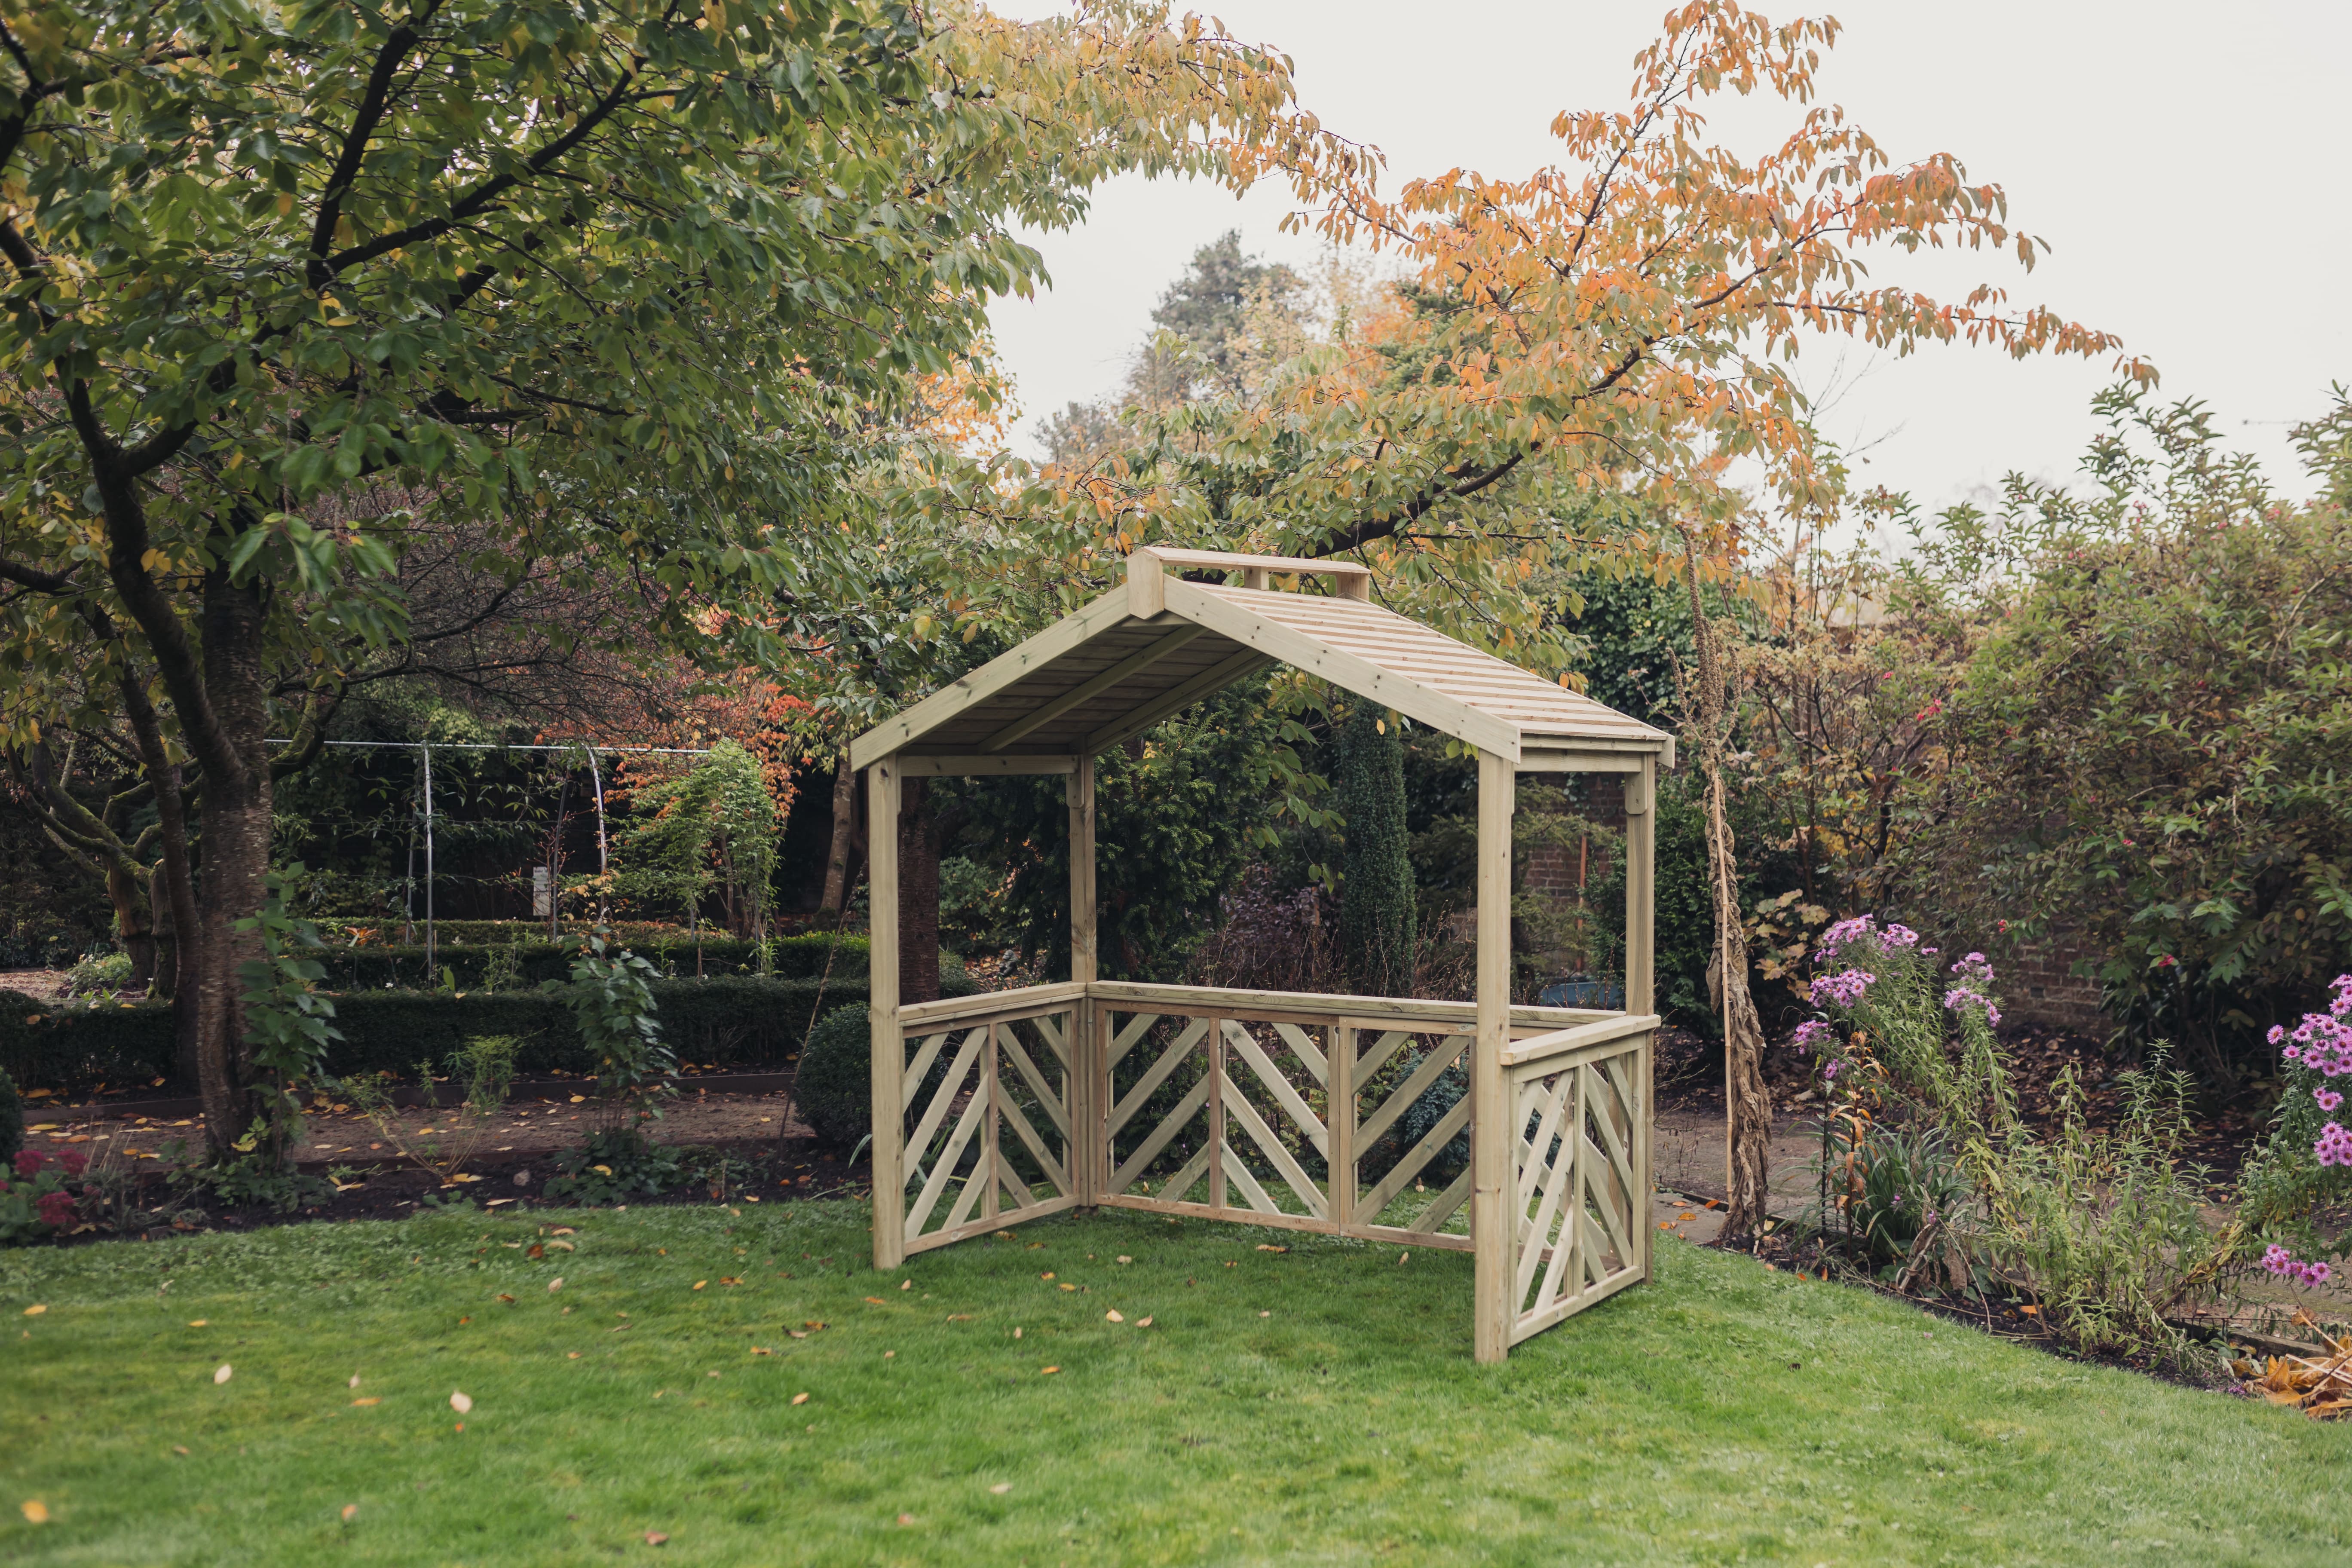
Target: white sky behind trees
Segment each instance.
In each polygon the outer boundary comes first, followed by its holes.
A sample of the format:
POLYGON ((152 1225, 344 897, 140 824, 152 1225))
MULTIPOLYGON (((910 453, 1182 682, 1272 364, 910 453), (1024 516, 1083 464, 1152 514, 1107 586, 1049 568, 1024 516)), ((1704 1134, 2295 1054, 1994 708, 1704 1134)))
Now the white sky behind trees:
MULTIPOLYGON (((1874 256, 1873 277, 1958 299, 1979 280, 2116 333, 2160 370, 2159 400, 2204 399, 2230 446, 2254 453, 2289 495, 2308 493, 2286 426, 2324 410, 2331 380, 2352 382, 2352 190, 2344 174, 2352 112, 2342 73, 2352 54, 2352 6, 2252 0, 2223 6, 2151 0, 2130 5, 2069 0, 1972 0, 1966 5, 1849 0, 1824 9, 1846 28, 1818 76, 1822 100, 1841 105, 1898 162, 1942 150, 2009 194, 2011 224, 2050 242, 2032 273, 1992 253, 1874 256)), ((1619 109, 1626 103, 1633 54, 1658 34, 1662 5, 1527 0, 1190 0, 1222 17, 1232 34, 1293 57, 1301 102, 1332 130, 1385 153, 1384 191, 1456 165, 1513 179, 1559 157, 1548 126, 1560 109, 1619 109)), ((1823 338, 1798 362, 1808 391, 1840 390, 1821 422, 1831 437, 1863 452, 1854 480, 1909 491, 1929 510, 1990 489, 2008 469, 2068 481, 2095 426, 2088 400, 2114 378, 2107 363, 1939 347, 1898 361, 1823 338)), ((1199 246, 1238 226, 1245 250, 1307 268, 1320 249, 1314 236, 1279 233, 1289 193, 1268 184, 1238 199, 1211 184, 1127 178, 1101 189, 1082 228, 1024 237, 1045 254, 1055 285, 1034 301, 998 300, 991 315, 1024 412, 1013 445, 1032 457, 1044 416, 1112 390, 1150 328, 1149 312, 1199 246)), ((1778 142, 1800 111, 1761 97, 1717 100, 1712 121, 1743 153, 1778 142)), ((1012 15, 1049 15, 1042 0, 1007 0, 1012 15)), ((1774 22, 1806 13, 1766 4, 1774 22)))

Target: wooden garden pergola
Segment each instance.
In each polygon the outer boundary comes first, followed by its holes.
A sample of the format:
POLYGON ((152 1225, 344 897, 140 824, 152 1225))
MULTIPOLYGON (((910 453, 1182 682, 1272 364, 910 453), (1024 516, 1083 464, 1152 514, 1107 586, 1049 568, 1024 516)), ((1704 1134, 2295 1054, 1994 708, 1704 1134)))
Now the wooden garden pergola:
POLYGON ((1127 583, 852 742, 870 792, 874 1262, 894 1269, 911 1253, 1055 1212, 1106 1205, 1475 1252, 1475 1353, 1495 1362, 1515 1342, 1649 1275, 1654 782, 1674 753, 1669 735, 1370 602, 1370 573, 1351 563, 1148 548, 1129 556, 1127 583), (1095 757, 1266 664, 1302 669, 1475 748, 1479 759, 1475 1002, 1457 1002, 1103 982, 1097 977, 1095 757), (906 777, 1061 773, 1068 783, 1071 980, 903 1006, 899 1004, 898 819, 906 777), (1516 774, 1572 772, 1622 774, 1628 864, 1623 1012, 1510 1005, 1509 898, 1516 774), (1430 1127, 1407 1118, 1434 1082, 1467 1057, 1470 1092, 1430 1127), (1424 1178, 1466 1130, 1468 1167, 1434 1194, 1424 1178))

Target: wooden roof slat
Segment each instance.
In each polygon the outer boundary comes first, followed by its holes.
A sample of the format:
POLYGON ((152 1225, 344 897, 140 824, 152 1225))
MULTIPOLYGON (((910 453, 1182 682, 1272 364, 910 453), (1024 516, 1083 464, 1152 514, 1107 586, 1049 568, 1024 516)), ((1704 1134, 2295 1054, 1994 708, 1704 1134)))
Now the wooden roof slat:
POLYGON ((1097 754, 1270 661, 1285 662, 1397 710, 1407 718, 1517 763, 1525 746, 1545 752, 1672 752, 1664 732, 1437 631, 1354 596, 1318 595, 1182 581, 1171 568, 1241 571, 1245 584, 1263 582, 1267 572, 1318 572, 1360 590, 1369 580, 1358 565, 1149 549, 1129 558, 1129 582, 856 739, 850 748, 854 768, 910 748, 962 764, 994 755, 1097 754))

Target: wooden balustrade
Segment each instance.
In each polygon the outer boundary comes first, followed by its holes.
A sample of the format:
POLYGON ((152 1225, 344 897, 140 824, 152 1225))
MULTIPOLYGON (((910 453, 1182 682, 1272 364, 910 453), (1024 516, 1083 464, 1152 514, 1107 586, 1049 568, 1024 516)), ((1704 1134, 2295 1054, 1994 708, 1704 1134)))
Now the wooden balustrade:
MULTIPOLYGON (((1356 1237, 1416 1247, 1473 1250, 1473 1159, 1460 1159, 1457 1140, 1481 1138, 1467 1087, 1476 1039, 1475 1006, 1466 1003, 1076 981, 919 1004, 900 1010, 905 1162, 900 1234, 909 1253, 1076 1206, 1098 1205, 1356 1237), (1416 1110, 1449 1077, 1465 1089, 1433 1116, 1416 1110)), ((1507 1338, 1515 1342, 1648 1274, 1649 1062, 1658 1018, 1579 1009, 1513 1007, 1499 1066, 1507 1085, 1513 1296, 1507 1338)))

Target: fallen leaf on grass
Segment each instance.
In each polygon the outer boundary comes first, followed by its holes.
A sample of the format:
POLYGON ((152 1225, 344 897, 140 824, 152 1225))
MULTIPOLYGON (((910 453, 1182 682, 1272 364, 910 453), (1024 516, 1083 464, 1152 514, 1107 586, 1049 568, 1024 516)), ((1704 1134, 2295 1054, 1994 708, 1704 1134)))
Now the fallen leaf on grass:
POLYGON ((751 1353, 757 1356, 767 1356, 772 1353, 771 1350, 765 1347, 752 1346, 751 1350, 751 1353))
POLYGON ((1045 1271, 1040 1275, 1041 1280, 1045 1280, 1049 1281, 1055 1279, 1055 1273, 1053 1271, 1045 1271))
POLYGON ((473 1402, 469 1396, 462 1392, 454 1391, 449 1398, 449 1405, 455 1411, 461 1415, 468 1414, 473 1407, 473 1402))
POLYGON ((497 1301, 506 1304, 515 1304, 517 1299, 510 1294, 501 1292, 496 1298, 497 1301))
POLYGON ((949 1314, 947 1321, 972 1321, 972 1314, 949 1314))
POLYGON ((214 1374, 213 1380, 216 1385, 224 1384, 229 1381, 233 1375, 233 1367, 227 1363, 224 1363, 218 1367, 214 1374))
POLYGON ((1133 1260, 1131 1257, 1127 1255, 1120 1255, 1115 1259, 1118 1263, 1122 1265, 1130 1264, 1133 1260))
POLYGON ((911 1279, 905 1279, 899 1288, 903 1291, 912 1289, 912 1282, 911 1279))
POLYGON ((1410 1256, 1410 1251, 1401 1253, 1397 1262, 1401 1266, 1406 1262, 1410 1256))
POLYGON ((862 1299, 869 1304, 880 1305, 887 1304, 881 1298, 868 1297, 862 1299))
POLYGON ((580 1359, 582 1352, 567 1352, 567 1359, 580 1359))
POLYGON ((991 1493, 1001 1496, 1009 1493, 1012 1489, 1011 1482, 1001 1482, 992 1485, 988 1489, 991 1493))
POLYGON ((178 1456, 186 1457, 191 1451, 184 1446, 174 1445, 173 1451, 178 1456))
POLYGON ((43 1315, 47 1312, 47 1307, 44 1304, 35 1304, 25 1309, 23 1314, 28 1317, 43 1315))
POLYGON ((645 1542, 650 1546, 659 1546, 665 1543, 669 1538, 666 1532, 648 1531, 644 1537, 645 1542))
POLYGON ((1153 1325, 1153 1318, 1149 1315, 1138 1321, 1136 1325, 1139 1328, 1148 1328, 1153 1325))
POLYGON ((723 1287, 730 1287, 739 1285, 742 1282, 740 1277, 721 1277, 718 1282, 723 1287))
POLYGON ((341 1510, 341 1517, 343 1521, 349 1522, 356 1519, 358 1512, 357 1504, 347 1504, 341 1510))
POLYGON ((550 1282, 547 1288, 550 1294, 557 1292, 563 1287, 564 1280, 560 1277, 550 1282))
POLYGON ((362 1378, 355 1373, 349 1381, 348 1386, 355 1389, 361 1385, 362 1378))
POLYGON ((528 1258, 536 1259, 542 1258, 545 1255, 545 1248, 543 1245, 534 1244, 528 1247, 526 1255, 528 1258))
POLYGON ((708 1280, 698 1280, 692 1285, 691 1289, 698 1291, 702 1290, 708 1285, 708 1280))
POLYGON ((794 1339, 804 1339, 810 1336, 806 1331, 788 1329, 786 1332, 794 1339))
POLYGON ((354 1407, 374 1406, 380 1403, 380 1396, 368 1396, 352 1400, 351 1405, 354 1407))
POLYGON ((1066 1291, 1077 1291, 1080 1288, 1075 1284, 1067 1282, 1059 1282, 1056 1289, 1066 1291))
POLYGON ((545 1243, 547 1247, 576 1253, 576 1245, 557 1238, 545 1243))
POLYGON ((1106 1320, 1111 1322, 1117 1323, 1125 1321, 1123 1315, 1118 1310, 1114 1309, 1106 1312, 1106 1320))
POLYGON ((1261 1252, 1276 1253, 1286 1253, 1290 1248, 1286 1246, 1277 1246, 1267 1244, 1258 1244, 1256 1250, 1261 1252))
POLYGON ((1042 1369, 1041 1375, 1051 1375, 1058 1373, 1061 1369, 1057 1366, 1048 1366, 1042 1369))
POLYGON ((27 1521, 36 1524, 47 1522, 50 1516, 45 1503, 37 1500, 30 1500, 22 1504, 22 1512, 27 1521))
POLYGON ((189 1321, 188 1326, 192 1328, 201 1328, 208 1326, 208 1320, 194 1320, 189 1321))
POLYGON ((803 1392, 794 1395, 791 1401, 792 1405, 795 1406, 804 1405, 810 1397, 808 1393, 803 1392))

